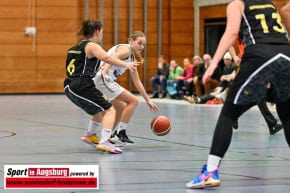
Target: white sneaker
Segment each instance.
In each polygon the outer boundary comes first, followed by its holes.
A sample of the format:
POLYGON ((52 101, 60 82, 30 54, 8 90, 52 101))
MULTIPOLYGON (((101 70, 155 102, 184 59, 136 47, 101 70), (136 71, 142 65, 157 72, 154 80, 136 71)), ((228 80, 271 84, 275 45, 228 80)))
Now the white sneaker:
POLYGON ((122 130, 120 131, 117 133, 116 131, 111 139, 111 141, 115 143, 115 145, 119 147, 122 146, 128 145, 132 145, 135 143, 131 140, 130 140, 126 133, 126 130, 122 130))
POLYGON ((120 138, 116 135, 113 136, 113 138, 112 136, 110 140, 114 143, 116 147, 122 147, 126 145, 126 143, 122 142, 120 138))
POLYGON ((214 97, 220 100, 224 103, 226 99, 227 95, 226 89, 225 91, 224 91, 214 97))
POLYGON ((109 139, 104 141, 100 140, 102 141, 96 146, 96 149, 101 151, 108 152, 114 154, 121 154, 122 152, 122 150, 117 147, 116 147, 109 139))
POLYGON ((222 89, 221 87, 217 87, 214 91, 210 93, 210 95, 215 97, 217 95, 221 93, 222 89))

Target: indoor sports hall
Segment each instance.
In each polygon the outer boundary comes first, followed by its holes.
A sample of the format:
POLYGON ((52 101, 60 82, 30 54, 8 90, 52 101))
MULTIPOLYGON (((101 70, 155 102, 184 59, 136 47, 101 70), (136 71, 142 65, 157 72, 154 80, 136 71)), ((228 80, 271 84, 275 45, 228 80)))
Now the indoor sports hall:
POLYGON ((219 188, 207 190, 190 190, 185 188, 185 183, 198 174, 207 157, 215 122, 221 105, 193 105, 181 100, 161 99, 153 99, 160 107, 160 115, 168 116, 172 122, 172 129, 170 133, 163 137, 154 135, 150 129, 150 122, 154 115, 149 110, 142 98, 128 129, 129 136, 135 141, 135 145, 123 147, 123 153, 116 155, 100 152, 80 140, 88 124, 88 115, 76 107, 71 105, 69 100, 63 95, 0 95, 0 120, 1 124, 0 151, 1 169, 0 192, 17 193, 80 193, 100 192, 105 193, 192 193, 201 192, 244 193, 267 192, 287 192, 290 186, 290 176, 288 168, 290 167, 289 147, 287 145, 282 131, 274 135, 269 135, 266 123, 257 108, 252 108, 239 119, 239 129, 234 132, 230 149, 221 165, 220 176, 222 184, 219 188), (73 189, 19 189, 3 189, 3 165, 99 165, 99 190, 73 189))
MULTIPOLYGON (((0 0, 0 165, 0 193, 196 193, 200 192, 223 193, 287 193, 290 188, 290 149, 286 142, 283 130, 270 136, 265 120, 256 106, 240 117, 238 130, 234 130, 231 145, 222 162, 219 172, 222 185, 217 188, 202 190, 186 189, 185 184, 200 174, 202 165, 206 163, 216 122, 222 105, 191 104, 183 100, 164 98, 151 99, 160 109, 160 113, 152 113, 142 97, 140 97, 129 73, 125 72, 117 82, 138 97, 139 103, 128 126, 127 134, 136 144, 122 147, 123 153, 116 155, 102 152, 80 140, 88 128, 90 116, 71 102, 64 93, 64 80, 72 68, 66 68, 67 51, 82 39, 77 35, 84 20, 97 20, 104 24, 102 38, 95 47, 100 47, 107 51, 116 44, 127 44, 129 35, 136 31, 142 31, 146 37, 146 43, 141 54, 145 61, 138 67, 138 75, 148 95, 152 96, 151 78, 155 75, 158 67, 158 57, 162 55, 168 64, 172 59, 182 66, 184 58, 192 60, 194 56, 213 55, 226 26, 226 8, 229 0, 15 0, 0 0), (171 121, 171 130, 166 136, 158 136, 153 133, 150 127, 151 120, 158 115, 167 116, 171 121), (66 188, 72 183, 79 183, 79 176, 89 175, 91 171, 95 180, 88 179, 88 183, 95 183, 97 188, 66 188), (61 172, 73 171, 75 182, 62 180, 60 184, 54 182, 67 174, 52 174, 44 173, 60 167, 61 172), (52 185, 49 189, 41 182, 52 185), (7 187, 7 178, 11 184, 7 187)), ((277 8, 282 8, 288 0, 272 0, 277 8)), ((275 107, 269 105, 270 110, 276 116, 275 107)), ((279 17, 273 16, 280 23, 279 17)))

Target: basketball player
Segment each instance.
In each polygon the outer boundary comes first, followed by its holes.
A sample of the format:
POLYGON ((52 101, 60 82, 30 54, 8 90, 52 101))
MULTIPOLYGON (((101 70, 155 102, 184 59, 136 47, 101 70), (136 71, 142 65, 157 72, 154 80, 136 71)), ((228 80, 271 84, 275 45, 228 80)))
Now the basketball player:
POLYGON ((230 145, 233 129, 232 130, 233 121, 238 119, 243 113, 256 104, 262 98, 266 95, 267 90, 267 86, 270 82, 272 88, 271 95, 274 99, 278 115, 283 125, 284 131, 288 145, 290 146, 290 71, 290 46, 286 36, 286 32, 276 8, 273 4, 271 0, 232 0, 227 7, 227 20, 226 29, 220 41, 212 62, 203 77, 203 82, 207 82, 224 54, 236 40, 238 35, 245 45, 245 52, 240 65, 240 70, 235 79, 220 113, 216 126, 207 162, 202 169, 201 174, 186 184, 186 188, 202 188, 219 186, 221 183, 218 172, 220 163, 230 145))
POLYGON ((103 34, 103 26, 101 22, 97 20, 83 20, 81 28, 79 32, 84 38, 81 42, 69 49, 67 53, 66 66, 66 78, 64 82, 64 88, 66 96, 76 105, 92 116, 89 126, 89 130, 94 130, 95 125, 95 121, 102 121, 102 134, 100 142, 95 138, 94 144, 100 143, 96 147, 98 150, 105 151, 115 154, 121 153, 122 151, 109 141, 114 124, 116 111, 108 101, 104 99, 103 94, 98 90, 96 88, 92 78, 94 77, 101 60, 130 69, 130 71, 136 71, 137 64, 133 62, 124 62, 115 57, 110 56, 103 50, 99 44, 102 40, 103 34))
MULTIPOLYGON (((106 96, 116 109, 117 113, 116 115, 115 130, 112 140, 119 145, 133 144, 134 142, 127 137, 126 131, 128 123, 132 116, 138 104, 138 98, 130 92, 117 83, 116 81, 122 74, 126 72, 127 68, 119 66, 114 66, 107 63, 103 62, 99 70, 94 79, 96 87, 106 96)), ((139 31, 135 31, 128 39, 129 43, 127 44, 119 44, 112 47, 107 53, 112 56, 116 57, 127 63, 131 63, 136 60, 143 63, 143 58, 139 55, 143 50, 146 43, 146 38, 143 32, 139 31)), ((154 112, 160 111, 159 110, 158 106, 152 102, 147 94, 139 77, 137 69, 133 69, 135 70, 129 72, 133 82, 139 92, 146 102, 149 108, 154 112)), ((82 137, 89 142, 89 135, 82 137)))
MULTIPOLYGON (((267 96, 261 99, 260 100, 257 105, 261 113, 267 124, 270 135, 273 135, 280 131, 283 127, 282 126, 274 116, 269 109, 267 105, 267 102, 274 102, 272 101, 271 100, 271 95, 270 97, 267 91, 267 96)), ((237 42, 239 50, 239 54, 237 55, 233 46, 231 46, 229 50, 234 59, 235 62, 237 66, 240 66, 240 61, 243 56, 244 52, 244 47, 243 42, 238 39, 237 42)), ((233 128, 236 129, 238 128, 238 120, 235 120, 233 124, 233 128)), ((268 89, 270 89, 270 85, 271 84, 267 85, 268 89)))

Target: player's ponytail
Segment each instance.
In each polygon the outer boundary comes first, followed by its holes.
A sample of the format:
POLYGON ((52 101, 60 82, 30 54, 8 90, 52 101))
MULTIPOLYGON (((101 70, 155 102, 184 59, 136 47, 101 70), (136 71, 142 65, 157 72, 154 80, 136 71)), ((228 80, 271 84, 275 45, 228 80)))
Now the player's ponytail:
POLYGON ((141 64, 145 63, 144 62, 144 59, 140 53, 136 53, 135 55, 134 53, 135 60, 137 61, 141 64))
POLYGON ((98 31, 102 29, 103 27, 103 25, 101 21, 97 20, 89 19, 85 19, 87 20, 83 20, 82 25, 78 33, 78 35, 82 36, 87 39, 92 37, 96 30, 97 31, 98 31))

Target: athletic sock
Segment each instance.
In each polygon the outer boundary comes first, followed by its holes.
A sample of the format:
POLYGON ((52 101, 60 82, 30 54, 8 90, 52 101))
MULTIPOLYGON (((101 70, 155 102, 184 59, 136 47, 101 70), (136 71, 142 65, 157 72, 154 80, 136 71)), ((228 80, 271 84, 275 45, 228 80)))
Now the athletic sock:
POLYGON ((96 121, 90 120, 88 129, 85 134, 85 136, 90 136, 94 134, 96 134, 96 133, 101 127, 101 123, 96 121))
POLYGON ((112 132, 111 129, 103 128, 102 131, 101 135, 102 139, 100 140, 104 141, 108 140, 111 136, 112 132))
POLYGON ((222 158, 219 157, 214 155, 210 155, 208 156, 207 167, 207 171, 210 172, 216 170, 219 166, 222 158))
POLYGON ((119 122, 118 125, 117 129, 117 133, 118 133, 122 130, 126 130, 128 125, 128 124, 121 122, 119 122))

